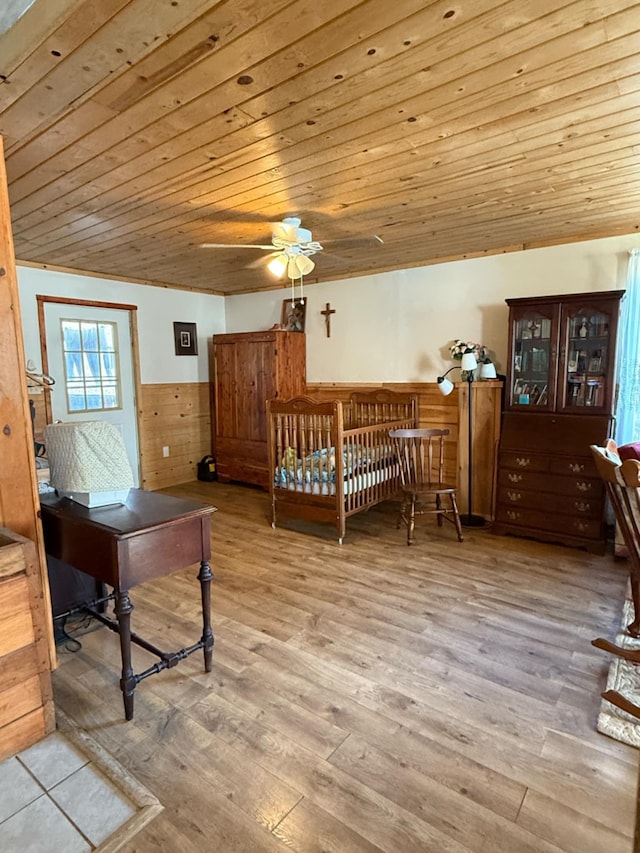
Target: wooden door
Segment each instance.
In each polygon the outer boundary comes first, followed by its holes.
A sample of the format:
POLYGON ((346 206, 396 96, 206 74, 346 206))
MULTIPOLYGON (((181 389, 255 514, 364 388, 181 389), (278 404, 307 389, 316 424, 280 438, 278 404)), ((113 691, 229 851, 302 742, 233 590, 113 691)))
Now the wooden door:
POLYGON ((274 340, 248 340, 237 345, 235 354, 236 360, 235 371, 237 394, 237 437, 250 442, 265 442, 267 437, 266 400, 275 394, 276 365, 274 340))
POLYGON ((116 428, 122 436, 134 479, 134 486, 138 488, 140 464, 131 309, 123 307, 90 304, 42 298, 46 340, 47 372, 57 380, 51 391, 51 421, 76 421, 99 420, 107 422, 116 428))

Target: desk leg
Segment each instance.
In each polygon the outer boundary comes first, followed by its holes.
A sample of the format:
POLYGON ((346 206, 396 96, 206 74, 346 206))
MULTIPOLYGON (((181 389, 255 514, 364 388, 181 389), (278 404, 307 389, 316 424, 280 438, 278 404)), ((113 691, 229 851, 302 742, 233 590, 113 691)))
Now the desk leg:
POLYGON ((124 707, 126 720, 131 720, 133 716, 134 704, 134 693, 136 685, 136 681, 131 663, 131 638, 130 615, 134 607, 130 600, 128 591, 116 591, 115 612, 118 620, 122 666, 122 676, 120 682, 120 687, 123 694, 124 707))
POLYGON ((210 672, 212 668, 212 655, 214 643, 214 638, 211 626, 210 592, 211 582, 213 576, 208 561, 202 561, 200 565, 200 570, 198 576, 201 586, 203 625, 202 643, 203 641, 205 671, 210 672))

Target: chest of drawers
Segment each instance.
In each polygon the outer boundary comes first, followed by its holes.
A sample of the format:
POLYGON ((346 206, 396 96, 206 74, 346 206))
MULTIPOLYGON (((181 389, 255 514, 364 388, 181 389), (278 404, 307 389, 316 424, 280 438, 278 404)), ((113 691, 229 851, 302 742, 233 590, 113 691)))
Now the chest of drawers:
POLYGON ((596 416, 588 417, 562 415, 506 413, 504 417, 498 466, 498 481, 495 532, 516 534, 576 546, 582 546, 595 553, 603 553, 605 548, 604 489, 591 458, 590 444, 603 444, 608 432, 609 418, 596 416))

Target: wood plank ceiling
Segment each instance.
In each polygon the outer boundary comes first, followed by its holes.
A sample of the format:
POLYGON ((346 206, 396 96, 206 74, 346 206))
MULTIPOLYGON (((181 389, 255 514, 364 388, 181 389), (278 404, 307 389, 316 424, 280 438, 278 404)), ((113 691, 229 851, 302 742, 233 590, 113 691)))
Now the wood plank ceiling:
POLYGON ((37 0, 0 39, 0 131, 5 137, 16 254, 19 260, 231 294, 280 286, 266 269, 267 252, 259 249, 203 249, 200 243, 270 243, 272 222, 296 214, 324 247, 309 281, 328 280, 456 258, 636 231, 640 224, 640 4, 624 0, 365 0, 37 0))

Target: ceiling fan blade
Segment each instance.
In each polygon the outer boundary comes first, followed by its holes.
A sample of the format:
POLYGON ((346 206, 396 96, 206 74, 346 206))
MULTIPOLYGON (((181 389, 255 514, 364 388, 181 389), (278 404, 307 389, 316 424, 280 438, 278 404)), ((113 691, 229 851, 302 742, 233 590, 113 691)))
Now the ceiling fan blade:
POLYGON ((376 235, 370 237, 339 238, 323 240, 323 245, 333 248, 343 248, 346 250, 353 248, 375 248, 384 244, 384 240, 376 235))
POLYGON ((277 254, 277 252, 273 252, 269 255, 261 255, 249 263, 245 264, 244 267, 246 269, 252 269, 261 268, 267 265, 271 257, 275 257, 277 254))
POLYGON ((295 244, 298 240, 298 228, 296 225, 286 221, 281 222, 272 223, 272 239, 275 241, 281 241, 288 244, 295 244))
POLYGON ((199 245, 202 248, 218 248, 241 249, 248 248, 265 250, 273 252, 274 250, 274 245, 254 244, 230 244, 208 243, 204 243, 199 245))

